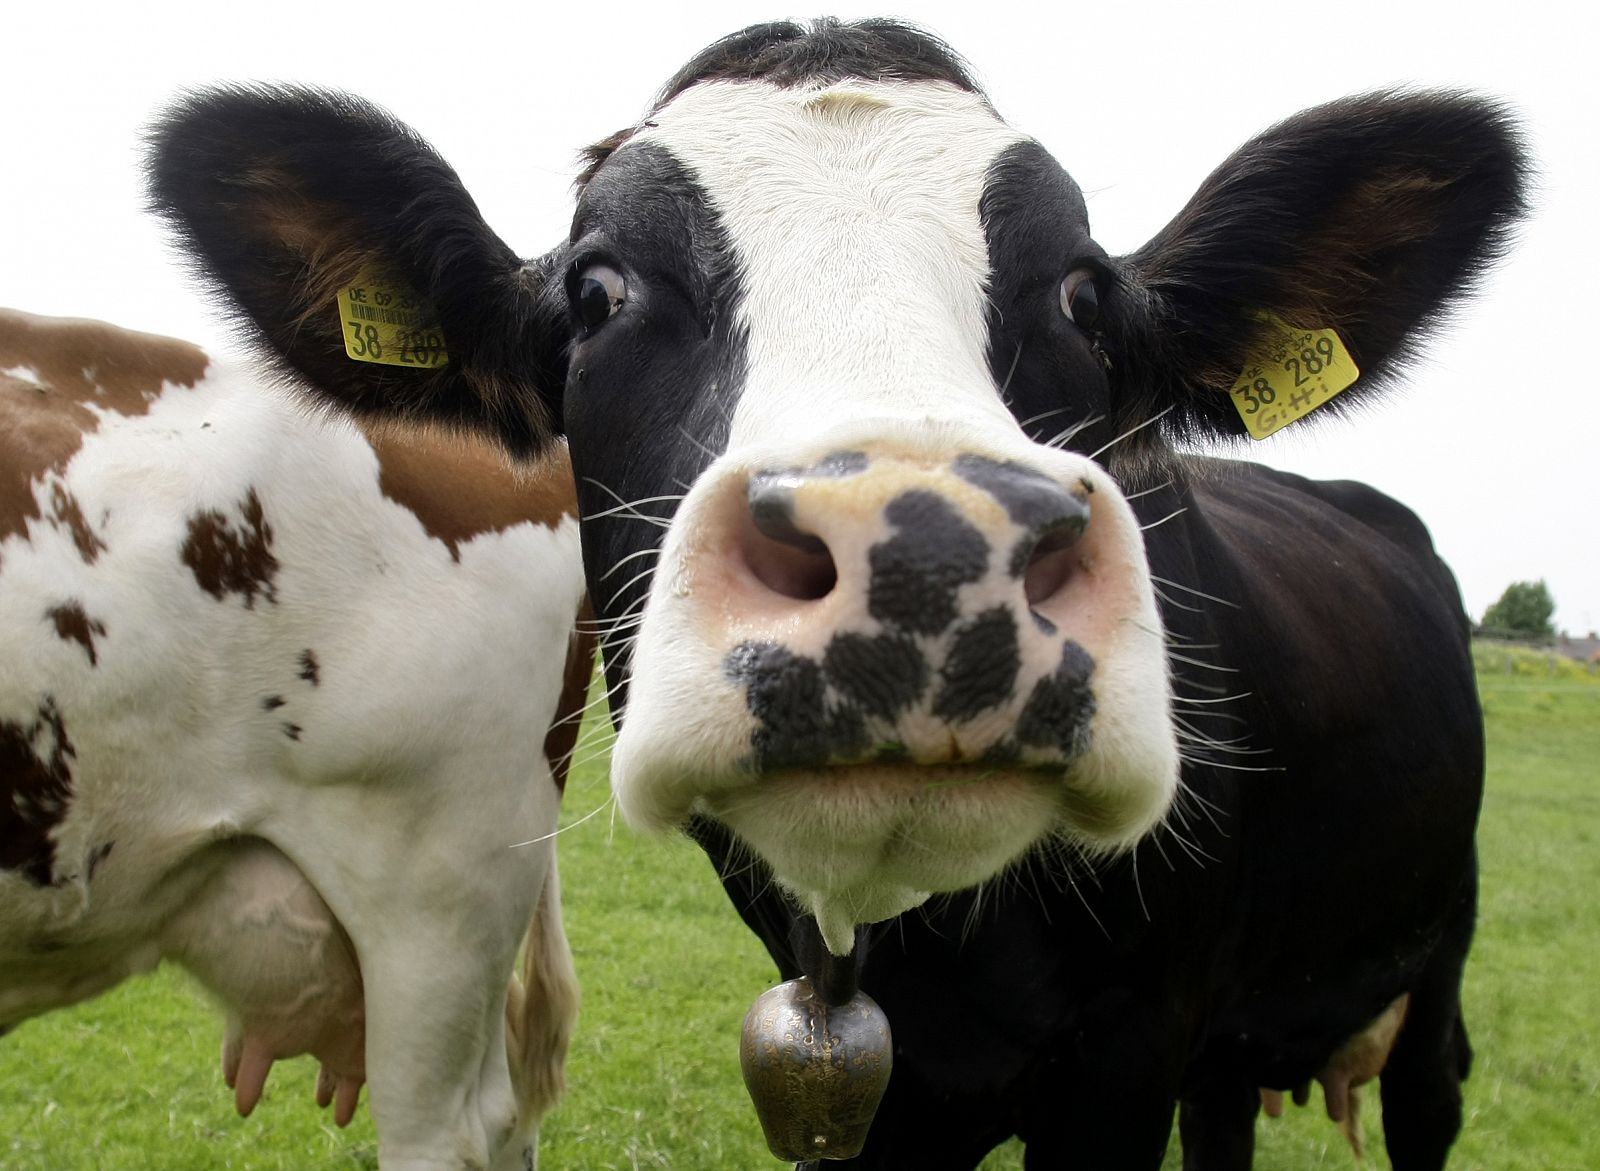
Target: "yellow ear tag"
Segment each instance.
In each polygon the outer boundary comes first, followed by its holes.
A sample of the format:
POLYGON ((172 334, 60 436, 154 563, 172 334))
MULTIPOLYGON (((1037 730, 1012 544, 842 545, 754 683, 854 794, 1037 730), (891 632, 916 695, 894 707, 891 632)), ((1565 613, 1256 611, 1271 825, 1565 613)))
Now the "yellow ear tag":
POLYGON ((1290 325, 1274 315, 1264 312, 1257 314, 1268 330, 1255 354, 1236 380, 1230 395, 1250 435, 1259 441, 1310 413, 1353 384, 1360 373, 1336 332, 1331 329, 1303 329, 1290 325))
POLYGON ((424 369, 446 366, 450 358, 433 307, 405 284, 365 269, 343 290, 338 303, 346 352, 352 360, 424 369))

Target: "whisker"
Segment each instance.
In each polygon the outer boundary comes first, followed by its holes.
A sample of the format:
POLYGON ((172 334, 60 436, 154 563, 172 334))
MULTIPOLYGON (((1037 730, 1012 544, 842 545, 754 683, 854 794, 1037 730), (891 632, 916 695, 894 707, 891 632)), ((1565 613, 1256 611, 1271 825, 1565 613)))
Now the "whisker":
POLYGON ((1175 716, 1174 723, 1180 726, 1180 738, 1184 744, 1207 750, 1234 755, 1264 755, 1270 753, 1270 749, 1237 747, 1242 743, 1248 742, 1249 736, 1242 736, 1227 740, 1220 740, 1209 737, 1175 716))
MULTIPOLYGON (((580 520, 587 520, 610 515, 619 512, 632 519, 639 519, 663 528, 670 528, 672 522, 666 518, 653 516, 638 511, 634 503, 626 500, 612 489, 592 477, 585 477, 583 481, 595 486, 618 502, 619 507, 580 518, 580 520)), ((656 497, 639 502, 644 503, 674 498, 674 497, 656 497)), ((675 497, 681 501, 682 497, 675 497)))
MULTIPOLYGON (((1248 741, 1248 734, 1226 739, 1212 737, 1184 719, 1182 716, 1174 715, 1172 720, 1195 742, 1222 747, 1248 741)), ((1213 718, 1216 713, 1190 713, 1199 718, 1213 718)), ((1266 749, 1256 749, 1257 753, 1266 749)))
MULTIPOLYGON (((1063 406, 1042 412, 1022 421, 1018 426, 1025 429, 1029 426, 1044 419, 1063 413, 1073 408, 1069 406, 1063 406)), ((1013 362, 1013 371, 1016 366, 1013 362)))
POLYGON ((586 701, 584 705, 575 711, 552 724, 552 728, 565 726, 574 723, 581 723, 583 718, 589 713, 602 710, 608 703, 612 695, 623 687, 626 681, 620 681, 614 686, 607 689, 598 695, 586 701))
MULTIPOLYGON (((1006 397, 1017 367, 1019 363, 1023 345, 1019 342, 1016 347, 1015 352, 1006 376, 999 390, 999 395, 1003 403, 1007 401, 1006 397)), ((1026 423, 1021 425, 1025 427, 1026 423)))
MULTIPOLYGON (((629 502, 625 501, 613 507, 596 512, 588 513, 581 519, 586 520, 598 519, 617 514, 632 512, 643 518, 649 515, 638 511, 638 505, 667 501, 679 501, 683 500, 683 494, 670 494, 643 498, 629 502)), ((667 518, 653 517, 648 518, 655 520, 663 520, 667 518)))
MULTIPOLYGON (((1183 833, 1179 832, 1177 828, 1168 823, 1164 828, 1173 841, 1193 863, 1203 868, 1206 862, 1217 864, 1220 860, 1200 847, 1197 841, 1192 840, 1183 833)), ((1187 822, 1183 828, 1188 829, 1187 822)))
POLYGON ((1198 659, 1175 652, 1169 651, 1169 658, 1191 665, 1214 671, 1229 673, 1239 673, 1239 669, 1208 663, 1198 659))
POLYGON ((1174 695, 1174 700, 1178 702, 1197 704, 1217 704, 1246 699, 1253 695, 1253 692, 1242 692, 1233 695, 1215 698, 1204 699, 1196 697, 1174 695))
POLYGON ((1220 649, 1221 643, 1202 644, 1181 642, 1173 638, 1163 629, 1151 627, 1133 618, 1123 619, 1141 631, 1154 637, 1161 639, 1167 647, 1175 649, 1194 650, 1201 650, 1220 649))
POLYGON ((1131 862, 1136 893, 1145 921, 1152 922, 1152 918, 1143 892, 1138 865, 1138 851, 1137 844, 1131 853, 1131 862))
POLYGON ((692 443, 704 454, 713 461, 719 458, 719 454, 713 451, 693 435, 680 423, 677 428, 681 435, 692 443))
MULTIPOLYGON (((1191 613, 1199 614, 1204 612, 1201 608, 1178 602, 1165 593, 1159 585, 1153 584, 1152 588, 1158 598, 1169 606, 1191 613)), ((1152 578, 1153 583, 1156 579, 1152 578)))
POLYGON ((1079 433, 1102 420, 1105 416, 1092 416, 1067 427, 1042 445, 1056 449, 1061 449, 1079 433))
MULTIPOLYGON (((1152 832, 1147 839, 1156 850, 1171 873, 1176 873, 1176 868, 1171 859, 1167 854, 1162 843, 1162 830, 1166 828, 1166 822, 1162 826, 1158 826, 1156 831, 1152 832)), ((1175 805, 1168 817, 1179 815, 1175 805)))
POLYGON ((623 564, 638 557, 650 555, 660 556, 661 550, 660 546, 651 546, 627 555, 621 558, 604 574, 598 580, 603 581, 619 570, 623 564))
MULTIPOLYGON (((633 604, 625 611, 614 617, 580 620, 574 627, 582 633, 591 634, 604 633, 609 630, 631 628, 641 623, 645 618, 640 604, 633 604)), ((647 594, 640 598, 641 603, 648 598, 647 594)))
POLYGON ((1187 511, 1187 506, 1179 508, 1158 520, 1146 525, 1141 526, 1140 531, 1147 532, 1181 515, 1187 511))
POLYGON ((601 813, 614 801, 614 797, 608 797, 606 802, 582 817, 545 835, 514 844, 507 848, 515 849, 544 842, 581 825, 601 813))
POLYGON ((1237 609, 1242 609, 1241 605, 1169 579, 1164 578, 1151 574, 1151 580, 1159 583, 1211 601, 1237 609))
POLYGON ((1094 459, 1124 440, 1141 430, 1157 422, 1176 407, 1174 403, 1156 414, 1113 439, 1088 456, 1089 459, 1094 459))
POLYGON ((644 615, 639 615, 633 618, 619 619, 607 626, 595 628, 587 632, 595 635, 601 639, 614 645, 617 641, 617 636, 624 634, 635 636, 641 629, 644 622, 644 615))
POLYGON ((1179 758, 1184 762, 1197 765, 1234 771, 1261 772, 1281 772, 1286 771, 1284 766, 1249 766, 1234 764, 1186 754, 1179 752, 1179 758))
POLYGON ((1113 938, 1083 893, 1079 885, 1070 872, 1065 876, 1073 892, 1077 897, 1084 910, 1099 929, 1108 941, 1113 938))
POLYGON ((631 602, 616 615, 591 618, 574 623, 575 629, 585 632, 589 632, 597 628, 635 618, 641 616, 641 612, 648 601, 649 595, 647 591, 631 602))
POLYGON ((1191 786, 1184 785, 1180 788, 1179 793, 1181 800, 1195 803, 1206 816, 1218 833, 1229 837, 1216 819, 1217 816, 1227 816, 1226 811, 1219 805, 1211 801, 1191 786))
POLYGON ((1146 489, 1133 493, 1124 493, 1124 499, 1129 501, 1164 490, 1173 486, 1174 481, 1171 478, 1162 483, 1146 489))
MULTIPOLYGON (((639 573, 614 591, 611 597, 613 603, 619 598, 633 585, 643 580, 653 577, 656 572, 656 566, 651 567, 639 573)), ((648 596, 649 591, 645 590, 645 595, 648 596)))

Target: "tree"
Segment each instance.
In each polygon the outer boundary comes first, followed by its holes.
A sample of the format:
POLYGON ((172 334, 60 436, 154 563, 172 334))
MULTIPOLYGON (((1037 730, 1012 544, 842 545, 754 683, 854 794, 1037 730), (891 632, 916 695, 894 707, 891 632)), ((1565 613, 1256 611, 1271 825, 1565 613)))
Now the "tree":
POLYGON ((1549 638, 1555 636, 1551 621, 1555 605, 1545 580, 1535 582, 1515 582, 1509 585, 1500 598, 1486 610, 1481 625, 1494 632, 1512 633, 1537 638, 1549 638))

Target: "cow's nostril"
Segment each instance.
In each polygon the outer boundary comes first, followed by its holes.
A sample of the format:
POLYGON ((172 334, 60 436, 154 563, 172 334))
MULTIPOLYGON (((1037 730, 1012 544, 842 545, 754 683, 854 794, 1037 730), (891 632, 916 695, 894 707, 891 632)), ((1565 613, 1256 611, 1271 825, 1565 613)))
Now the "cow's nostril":
POLYGON ((1086 510, 1047 528, 1034 542, 1027 554, 1022 574, 1027 604, 1032 607, 1052 597, 1064 587, 1071 575, 1078 558, 1074 548, 1086 528, 1088 519, 1086 510))
POLYGON ((824 547, 821 553, 812 553, 767 538, 758 533, 752 533, 745 543, 743 551, 746 564, 756 578, 768 589, 787 598, 803 601, 813 601, 825 597, 832 591, 837 580, 837 572, 833 560, 824 547))
POLYGON ((798 477, 785 473, 763 473, 752 476, 748 488, 749 514, 753 527, 746 532, 741 548, 746 563, 756 579, 774 593, 796 600, 817 600, 831 592, 837 580, 837 569, 823 539, 800 528, 794 516, 794 495, 798 477))
MULTIPOLYGON (((1037 468, 967 453, 956 458, 952 467, 962 478, 992 495, 1005 509, 1011 520, 1022 527, 1027 535, 1014 547, 1010 570, 1013 576, 1022 578, 1029 607, 1051 598, 1065 587, 1079 558, 1070 549, 1084 534, 1090 519, 1090 505, 1085 496, 1073 493, 1037 468)), ((1085 494, 1093 490, 1083 484, 1085 494)))

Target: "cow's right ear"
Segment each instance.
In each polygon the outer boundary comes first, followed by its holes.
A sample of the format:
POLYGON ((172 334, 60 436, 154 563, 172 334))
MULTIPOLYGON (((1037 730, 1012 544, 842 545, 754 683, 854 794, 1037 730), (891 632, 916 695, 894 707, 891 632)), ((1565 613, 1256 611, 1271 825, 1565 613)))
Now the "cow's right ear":
POLYGON ((1496 102, 1449 91, 1398 91, 1355 96, 1309 110, 1274 126, 1239 149, 1208 178, 1180 214, 1143 248, 1117 262, 1118 277, 1102 303, 1113 373, 1125 415, 1115 421, 1125 429, 1163 414, 1165 430, 1189 438, 1246 433, 1229 392, 1247 365, 1259 362, 1275 329, 1261 318, 1263 312, 1302 330, 1331 330, 1341 340, 1361 377, 1318 417, 1337 415, 1384 388, 1426 337, 1505 250, 1525 211, 1529 166, 1515 120, 1496 102))
POLYGON ((245 333, 275 364, 309 383, 312 394, 339 402, 361 415, 429 420, 488 433, 514 454, 532 455, 558 430, 566 343, 565 301, 546 290, 552 261, 525 263, 487 226, 453 170, 416 132, 360 98, 300 86, 216 88, 185 95, 152 129, 148 173, 152 206, 175 230, 199 272, 224 298, 245 333))

